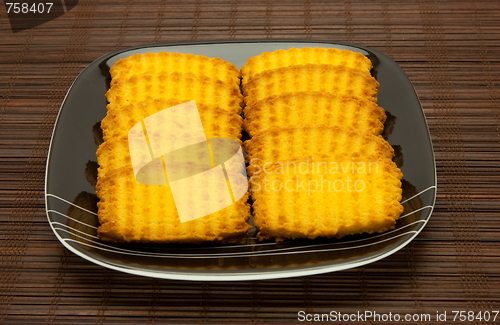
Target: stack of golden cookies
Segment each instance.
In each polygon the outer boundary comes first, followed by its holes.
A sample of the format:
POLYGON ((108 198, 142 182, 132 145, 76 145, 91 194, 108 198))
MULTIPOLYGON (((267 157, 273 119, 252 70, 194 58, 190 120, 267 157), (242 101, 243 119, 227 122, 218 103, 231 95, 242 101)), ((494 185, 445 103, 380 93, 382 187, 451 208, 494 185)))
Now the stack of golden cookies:
MULTIPOLYGON (((137 54, 117 61, 111 69, 111 86, 106 95, 108 101, 106 117, 100 122, 103 132, 104 142, 98 149, 97 154, 99 167, 96 191, 99 199, 98 208, 98 216, 101 225, 98 230, 99 239, 113 242, 196 243, 210 241, 231 242, 240 240, 251 227, 247 222, 250 214, 247 195, 221 210, 191 221, 181 223, 170 185, 150 185, 139 182, 134 173, 130 152, 128 135, 131 128, 157 113, 183 103, 195 101, 206 138, 228 138, 241 142, 242 120, 241 114, 242 98, 240 87, 241 73, 233 64, 217 58, 210 58, 200 55, 161 52, 155 53, 137 54)), ((199 189, 195 188, 185 195, 201 206, 211 205, 211 198, 198 193, 199 189)), ((154 140, 155 134, 145 134, 150 144, 154 140)), ((167 142, 172 139, 159 139, 167 142)))
POLYGON ((360 53, 347 50, 320 48, 294 48, 269 52, 250 58, 242 68, 242 86, 244 97, 244 128, 252 138, 244 143, 247 154, 248 168, 253 204, 254 225, 259 229, 258 238, 280 240, 297 238, 340 237, 353 234, 383 232, 395 227, 395 221, 403 211, 401 204, 401 172, 393 162, 394 150, 381 136, 386 115, 383 109, 376 104, 379 84, 371 75, 372 62, 360 53))

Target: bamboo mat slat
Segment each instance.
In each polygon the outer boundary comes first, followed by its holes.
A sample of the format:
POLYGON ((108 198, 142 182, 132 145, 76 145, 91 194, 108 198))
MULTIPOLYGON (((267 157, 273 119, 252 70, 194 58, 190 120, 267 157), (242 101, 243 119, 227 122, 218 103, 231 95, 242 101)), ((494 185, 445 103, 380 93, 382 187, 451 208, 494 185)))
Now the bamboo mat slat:
MULTIPOLYGON (((482 311, 500 310, 500 23, 500 2, 484 0, 468 1, 422 0, 417 1, 355 0, 340 2, 303 0, 281 1, 263 0, 169 1, 118 1, 80 0, 76 7, 62 16, 35 28, 13 33, 4 9, 0 8, 0 224, 0 324, 265 324, 298 322, 298 312, 315 313, 374 311, 380 313, 431 314, 432 320, 413 323, 437 325, 436 312, 447 312, 449 321, 453 310, 482 311), (67 90, 80 71, 97 58, 111 51, 130 46, 161 42, 224 40, 231 39, 303 39, 354 42, 385 52, 403 68, 412 82, 424 108, 434 146, 438 176, 437 203, 429 223, 414 241, 398 252, 378 262, 345 271, 297 278, 241 282, 193 282, 151 279, 112 271, 88 262, 68 251, 58 242, 47 222, 43 197, 46 156, 55 118, 67 90)), ((489 324, 493 322, 474 320, 468 324, 489 324)), ((374 320, 356 323, 375 324, 374 320)))

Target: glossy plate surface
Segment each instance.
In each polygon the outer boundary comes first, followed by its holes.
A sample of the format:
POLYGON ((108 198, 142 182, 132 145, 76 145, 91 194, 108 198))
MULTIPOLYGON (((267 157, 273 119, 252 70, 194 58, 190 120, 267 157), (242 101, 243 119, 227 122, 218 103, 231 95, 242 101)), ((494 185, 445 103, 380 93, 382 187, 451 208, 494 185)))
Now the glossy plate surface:
POLYGON ((97 264, 116 270, 138 275, 170 279, 223 281, 280 278, 317 274, 347 269, 373 262, 390 255, 405 246, 420 232, 429 219, 435 202, 436 190, 436 173, 434 155, 427 125, 420 103, 411 83, 401 68, 391 59, 379 51, 353 44, 325 42, 273 41, 157 44, 131 48, 113 52, 93 62, 78 76, 69 90, 61 108, 53 133, 47 165, 45 196, 48 220, 57 238, 74 253, 97 264), (396 149, 397 155, 396 159, 403 173, 403 203, 405 210, 398 221, 395 229, 382 234, 353 236, 338 240, 297 240, 278 243, 260 243, 255 240, 255 232, 250 233, 244 245, 158 246, 112 244, 99 241, 96 236, 98 224, 94 184, 97 164, 95 154, 100 135, 99 121, 106 115, 106 99, 104 95, 109 87, 109 68, 116 60, 137 53, 166 51, 199 54, 221 58, 231 62, 240 68, 248 58, 264 52, 305 46, 310 47, 320 46, 347 49, 363 53, 372 60, 374 67, 372 74, 381 83, 378 104, 389 113, 385 132, 388 140, 396 149))

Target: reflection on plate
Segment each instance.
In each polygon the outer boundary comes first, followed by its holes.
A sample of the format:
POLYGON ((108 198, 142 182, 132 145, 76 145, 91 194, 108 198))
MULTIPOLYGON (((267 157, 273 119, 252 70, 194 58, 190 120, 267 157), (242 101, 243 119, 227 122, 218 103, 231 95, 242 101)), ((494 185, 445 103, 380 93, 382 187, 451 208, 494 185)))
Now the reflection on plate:
POLYGON ((255 41, 160 44, 130 48, 111 53, 93 62, 80 74, 71 87, 62 106, 55 126, 48 158, 46 178, 46 206, 48 220, 58 239, 74 253, 97 264, 113 269, 133 274, 170 279, 227 281, 279 278, 323 273, 347 269, 373 262, 390 255, 405 246, 421 231, 430 217, 435 202, 436 190, 435 162, 428 129, 420 103, 408 78, 397 64, 381 52, 358 45, 332 42, 274 41, 255 41), (313 47, 317 46, 347 49, 363 53, 372 60, 374 67, 372 73, 381 84, 378 104, 389 112, 383 135, 395 149, 396 154, 395 161, 404 174, 403 185, 403 205, 405 210, 397 222, 395 229, 382 234, 350 236, 339 240, 298 240, 279 242, 257 242, 254 231, 249 233, 244 244, 236 245, 163 245, 113 244, 99 241, 97 237, 97 200, 94 189, 97 168, 95 152, 102 139, 99 123, 106 113, 106 100, 104 95, 109 87, 109 68, 118 59, 137 53, 165 51, 199 54, 221 58, 241 67, 248 58, 263 52, 306 46, 313 47))

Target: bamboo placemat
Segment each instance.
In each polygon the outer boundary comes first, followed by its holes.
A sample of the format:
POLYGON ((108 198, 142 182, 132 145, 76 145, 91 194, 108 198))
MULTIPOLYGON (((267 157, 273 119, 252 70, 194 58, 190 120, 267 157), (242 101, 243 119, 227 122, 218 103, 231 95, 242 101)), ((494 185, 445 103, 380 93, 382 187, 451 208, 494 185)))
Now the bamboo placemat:
MULTIPOLYGON (((371 311, 379 314, 422 315, 415 323, 426 324, 437 323, 435 314, 447 312, 447 321, 452 322, 455 311, 471 312, 462 323, 493 324, 475 317, 480 312, 500 310, 500 182, 500 116, 499 97, 500 71, 500 3, 496 1, 391 1, 387 0, 331 2, 327 1, 230 1, 118 1, 80 0, 76 6, 60 17, 37 27, 13 33, 5 9, 0 9, 0 166, 0 323, 11 324, 153 324, 241 324, 294 323, 300 320, 299 314, 353 313, 371 311), (144 278, 112 271, 90 263, 68 251, 59 243, 47 223, 43 197, 46 158, 53 125, 65 93, 80 71, 103 54, 128 46, 161 42, 263 38, 274 39, 304 39, 353 42, 383 51, 401 65, 414 85, 427 117, 435 150, 438 173, 438 197, 431 220, 421 234, 409 245, 395 254, 375 263, 342 272, 288 279, 241 282, 190 282, 144 278)), ((353 323, 388 323, 371 317, 353 323)))

